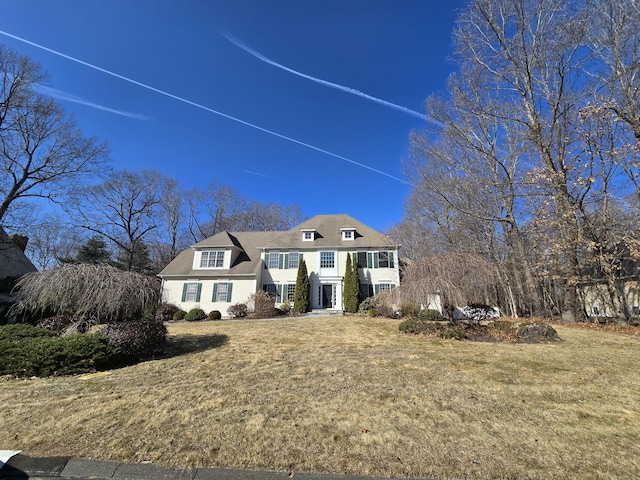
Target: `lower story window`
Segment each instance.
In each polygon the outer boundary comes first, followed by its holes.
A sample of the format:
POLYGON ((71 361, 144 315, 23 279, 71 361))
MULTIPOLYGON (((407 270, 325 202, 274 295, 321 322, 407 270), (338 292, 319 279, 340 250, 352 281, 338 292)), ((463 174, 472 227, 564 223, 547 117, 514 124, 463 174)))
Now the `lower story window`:
POLYGON ((295 284, 289 284, 285 287, 287 288, 286 293, 286 299, 290 301, 291 302, 293 302, 295 298, 295 284))
POLYGON ((200 299, 201 284, 198 282, 188 282, 184 284, 183 289, 182 302, 198 302, 200 299))
POLYGON ((598 316, 600 315, 600 310, 599 306, 594 305, 591 307, 592 313, 593 315, 598 316))
POLYGON ((227 298, 228 287, 229 283, 220 283, 218 284, 216 300, 218 302, 225 302, 227 298))
POLYGON ((268 284, 263 285, 263 290, 275 298, 277 294, 277 292, 276 285, 272 283, 268 284))
POLYGON ((382 293, 391 291, 392 287, 392 284, 390 283, 380 283, 379 286, 379 292, 382 293))

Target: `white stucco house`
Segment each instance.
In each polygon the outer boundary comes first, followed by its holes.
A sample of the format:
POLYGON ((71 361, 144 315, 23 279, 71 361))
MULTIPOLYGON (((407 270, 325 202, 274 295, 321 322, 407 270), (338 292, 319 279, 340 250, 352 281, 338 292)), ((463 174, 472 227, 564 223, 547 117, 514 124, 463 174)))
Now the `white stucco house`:
POLYGON ((182 252, 157 275, 162 279, 162 298, 164 302, 172 303, 187 311, 199 305, 206 313, 216 309, 226 316, 229 305, 246 302, 260 288, 276 296, 276 305, 293 300, 299 261, 303 258, 306 264, 311 286, 312 309, 342 310, 343 284, 347 255, 357 262, 360 282, 363 298, 392 289, 399 284, 398 245, 389 237, 344 214, 317 215, 287 231, 257 232, 221 232, 194 245, 182 252))

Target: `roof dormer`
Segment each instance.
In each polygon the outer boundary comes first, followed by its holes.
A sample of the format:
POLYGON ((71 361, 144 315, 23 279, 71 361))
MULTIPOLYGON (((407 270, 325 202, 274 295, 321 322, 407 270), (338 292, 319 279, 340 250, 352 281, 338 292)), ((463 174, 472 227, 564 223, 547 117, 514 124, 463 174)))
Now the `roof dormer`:
POLYGON ((301 229, 302 235, 302 240, 305 241, 314 241, 316 236, 316 229, 314 228, 303 228, 305 229, 301 229))
POLYGON ((340 228, 340 229, 342 236, 342 240, 345 241, 351 241, 355 239, 356 233, 356 228, 354 227, 342 227, 344 228, 340 228))

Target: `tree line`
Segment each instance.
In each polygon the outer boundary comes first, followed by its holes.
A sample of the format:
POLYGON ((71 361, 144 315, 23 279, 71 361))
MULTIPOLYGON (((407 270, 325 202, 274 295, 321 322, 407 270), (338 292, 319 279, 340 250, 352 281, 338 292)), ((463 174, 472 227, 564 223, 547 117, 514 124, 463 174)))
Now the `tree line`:
POLYGON ((587 279, 600 279, 607 287, 611 303, 625 309, 620 277, 638 272, 640 191, 640 6, 639 0, 473 0, 460 12, 453 36, 455 71, 450 77, 445 90, 426 99, 426 110, 433 124, 411 135, 411 152, 405 166, 414 186, 406 203, 406 218, 393 229, 412 265, 406 272, 415 291, 442 292, 447 302, 477 301, 499 305, 509 315, 559 315, 576 319, 584 318, 580 285, 587 279))
POLYGON ((249 200, 229 186, 213 181, 204 189, 183 189, 174 178, 154 170, 114 170, 111 166, 108 142, 85 136, 72 117, 52 98, 41 93, 38 87, 49 79, 38 64, 0 44, 0 222, 6 229, 30 237, 27 254, 39 268, 47 268, 66 262, 110 263, 123 269, 152 273, 157 272, 187 246, 222 231, 285 230, 300 222, 303 215, 298 207, 249 200), (38 200, 49 202, 45 210, 38 200))

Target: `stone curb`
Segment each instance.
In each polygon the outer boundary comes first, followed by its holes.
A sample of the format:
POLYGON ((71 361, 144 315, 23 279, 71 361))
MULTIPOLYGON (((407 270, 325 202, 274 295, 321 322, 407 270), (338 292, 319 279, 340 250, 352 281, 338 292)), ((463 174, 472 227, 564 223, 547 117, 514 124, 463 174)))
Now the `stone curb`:
POLYGON ((72 457, 47 457, 43 458, 29 457, 21 454, 13 457, 0 469, 0 480, 46 480, 50 479, 71 480, 252 480, 283 480, 291 478, 299 480, 394 480, 387 477, 374 477, 330 475, 307 473, 289 473, 270 471, 259 471, 237 470, 218 468, 179 468, 163 467, 149 463, 131 464, 112 461, 91 460, 72 457))

